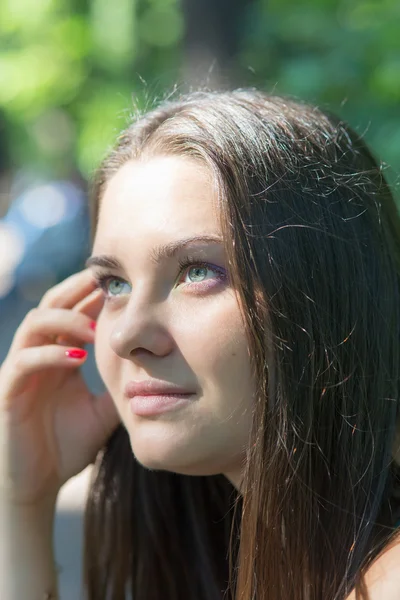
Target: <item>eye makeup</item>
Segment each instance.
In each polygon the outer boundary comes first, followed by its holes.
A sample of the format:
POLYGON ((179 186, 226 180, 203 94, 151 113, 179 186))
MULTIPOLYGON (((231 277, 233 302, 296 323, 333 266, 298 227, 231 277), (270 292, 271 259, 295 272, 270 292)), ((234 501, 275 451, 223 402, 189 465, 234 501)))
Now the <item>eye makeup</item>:
MULTIPOLYGON (((207 270, 214 273, 215 277, 198 282, 183 282, 182 284, 185 288, 189 287, 191 291, 205 292, 215 287, 219 284, 227 282, 227 274, 225 269, 223 268, 196 258, 194 256, 186 255, 178 260, 179 272, 175 283, 178 285, 182 276, 188 273, 191 269, 198 268, 207 270)), ((108 299, 118 298, 126 294, 124 293, 114 293, 110 292, 110 285, 113 282, 118 282, 122 285, 131 285, 122 278, 110 273, 105 272, 103 273, 94 273, 94 277, 98 288, 102 289, 105 296, 108 299)))

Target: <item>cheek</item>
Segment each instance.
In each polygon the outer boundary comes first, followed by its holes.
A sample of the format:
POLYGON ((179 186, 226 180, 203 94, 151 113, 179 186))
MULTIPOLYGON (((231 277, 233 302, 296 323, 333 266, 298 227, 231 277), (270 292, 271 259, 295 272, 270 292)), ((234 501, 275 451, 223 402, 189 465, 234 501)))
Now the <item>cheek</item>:
POLYGON ((231 296, 225 296, 224 301, 197 311, 190 320, 188 314, 186 319, 181 320, 180 333, 181 342, 180 349, 184 357, 196 373, 202 384, 209 386, 229 385, 233 387, 237 385, 239 380, 242 388, 243 383, 248 386, 250 378, 250 363, 247 339, 244 326, 236 299, 231 296))
POLYGON ((117 373, 116 369, 117 367, 114 361, 114 357, 116 357, 109 343, 110 337, 110 332, 108 331, 107 324, 104 320, 99 317, 96 330, 96 337, 94 345, 94 351, 96 366, 103 381, 107 387, 110 387, 114 376, 114 380, 117 373))
POLYGON ((231 319, 227 323, 229 315, 226 315, 226 322, 221 322, 218 330, 215 334, 210 351, 209 359, 210 371, 216 382, 231 394, 233 393, 241 396, 244 391, 248 391, 251 385, 250 360, 246 335, 242 322, 235 314, 231 314, 231 319))
POLYGON ((213 333, 210 343, 210 363, 214 365, 216 370, 225 369, 227 368, 232 369, 236 366, 240 365, 245 366, 248 361, 248 357, 247 342, 244 330, 241 321, 237 319, 235 314, 225 314, 223 319, 220 320, 213 333))

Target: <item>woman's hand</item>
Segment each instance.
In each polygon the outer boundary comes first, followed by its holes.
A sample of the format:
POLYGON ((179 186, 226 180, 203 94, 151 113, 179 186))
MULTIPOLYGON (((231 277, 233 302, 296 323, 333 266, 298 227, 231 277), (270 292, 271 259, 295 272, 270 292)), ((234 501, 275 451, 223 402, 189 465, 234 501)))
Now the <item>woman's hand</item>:
POLYGON ((9 352, 0 369, 0 499, 23 505, 39 504, 55 499, 60 488, 68 479, 77 474, 91 463, 119 422, 119 417, 108 393, 96 396, 89 391, 79 368, 85 361, 86 354, 81 347, 94 341, 93 320, 97 318, 103 304, 102 293, 96 289, 90 272, 86 270, 70 277, 47 292, 38 307, 28 314, 16 332, 9 352))

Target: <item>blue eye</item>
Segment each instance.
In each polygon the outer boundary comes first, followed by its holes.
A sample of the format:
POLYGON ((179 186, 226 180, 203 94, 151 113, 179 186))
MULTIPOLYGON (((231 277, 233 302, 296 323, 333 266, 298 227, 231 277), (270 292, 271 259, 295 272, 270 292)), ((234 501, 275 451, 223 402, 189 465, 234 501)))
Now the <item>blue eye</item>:
POLYGON ((98 287, 102 289, 105 294, 108 298, 118 297, 125 294, 130 292, 130 285, 126 282, 120 278, 106 275, 101 275, 97 277, 97 283, 98 287), (124 286, 129 287, 128 291, 124 290, 124 286))
MULTIPOLYGON (((187 256, 185 259, 179 262, 179 278, 184 287, 188 286, 190 290, 205 291, 221 282, 226 282, 226 270, 207 263, 197 261, 187 256)), ((111 299, 120 298, 130 293, 132 289, 130 284, 120 277, 104 274, 95 275, 97 287, 101 289, 107 299, 111 299)))
POLYGON ((187 269, 186 276, 190 279, 184 283, 200 283, 208 279, 207 275, 211 274, 215 277, 216 271, 208 266, 202 265, 196 265, 198 266, 193 266, 187 269))
POLYGON ((196 261, 193 257, 187 257, 180 261, 179 260, 180 271, 180 275, 189 278, 189 281, 183 281, 184 285, 188 286, 192 289, 203 289, 203 291, 221 282, 226 282, 226 274, 225 270, 208 263, 196 261))

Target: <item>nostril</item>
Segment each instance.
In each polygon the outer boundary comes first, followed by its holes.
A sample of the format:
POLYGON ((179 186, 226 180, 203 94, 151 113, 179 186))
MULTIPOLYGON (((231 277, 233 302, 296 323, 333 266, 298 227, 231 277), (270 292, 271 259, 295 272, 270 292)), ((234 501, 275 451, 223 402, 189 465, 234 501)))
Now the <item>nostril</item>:
POLYGON ((132 358, 136 358, 139 359, 142 357, 154 356, 155 353, 147 348, 139 347, 140 348, 135 348, 131 350, 130 355, 132 358))

